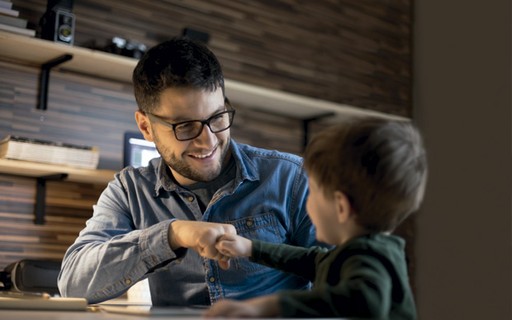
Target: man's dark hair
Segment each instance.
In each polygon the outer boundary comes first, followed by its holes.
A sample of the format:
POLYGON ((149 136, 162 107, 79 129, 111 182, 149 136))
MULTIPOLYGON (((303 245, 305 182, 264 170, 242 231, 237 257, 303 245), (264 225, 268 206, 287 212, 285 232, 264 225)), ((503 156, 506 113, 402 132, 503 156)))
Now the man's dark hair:
POLYGON ((327 197, 333 196, 334 191, 339 190, 346 194, 356 215, 356 221, 368 230, 374 232, 391 231, 411 213, 419 208, 423 198, 427 176, 427 160, 420 133, 411 122, 373 118, 363 118, 334 126, 321 132, 313 138, 306 149, 304 166, 307 171, 318 183, 327 197))
POLYGON ((221 65, 211 50, 201 43, 197 42, 185 37, 177 37, 159 44, 147 51, 138 63, 134 70, 133 75, 134 95, 140 110, 144 112, 153 112, 159 105, 159 99, 162 92, 168 88, 195 88, 213 92, 220 87, 225 95, 224 86, 224 79, 221 65))

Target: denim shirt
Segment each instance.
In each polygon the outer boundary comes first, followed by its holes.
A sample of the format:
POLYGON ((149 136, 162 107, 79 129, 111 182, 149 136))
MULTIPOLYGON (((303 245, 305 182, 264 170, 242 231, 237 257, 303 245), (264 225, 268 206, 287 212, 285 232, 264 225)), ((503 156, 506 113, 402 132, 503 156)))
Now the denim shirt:
POLYGON ((153 159, 147 167, 136 168, 128 167, 119 172, 103 192, 94 208, 93 215, 65 254, 58 280, 59 288, 63 296, 85 297, 89 303, 96 303, 120 296, 138 281, 148 277, 153 305, 158 306, 181 305, 208 305, 222 298, 244 299, 274 292, 283 289, 295 289, 308 288, 310 284, 305 279, 250 262, 246 257, 232 260, 229 270, 222 270, 216 261, 200 257, 194 250, 181 248, 173 252, 168 243, 169 224, 175 219, 228 223, 234 225, 238 234, 251 239, 309 247, 315 244, 314 229, 306 213, 307 179, 302 167, 302 159, 295 155, 252 147, 232 141, 230 145, 236 165, 236 178, 217 191, 203 214, 193 193, 173 182, 167 167, 161 158, 153 159))

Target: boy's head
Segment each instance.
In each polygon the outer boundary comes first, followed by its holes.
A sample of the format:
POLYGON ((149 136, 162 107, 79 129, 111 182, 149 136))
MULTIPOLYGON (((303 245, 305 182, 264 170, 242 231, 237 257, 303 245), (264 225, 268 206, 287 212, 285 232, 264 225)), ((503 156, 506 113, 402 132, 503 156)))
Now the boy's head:
POLYGON ((316 135, 309 143, 304 156, 304 167, 308 173, 327 199, 334 197, 336 191, 342 192, 348 199, 357 224, 371 232, 391 231, 412 212, 418 209, 423 198, 427 175, 427 160, 420 133, 410 122, 372 118, 362 118, 331 127, 316 135))

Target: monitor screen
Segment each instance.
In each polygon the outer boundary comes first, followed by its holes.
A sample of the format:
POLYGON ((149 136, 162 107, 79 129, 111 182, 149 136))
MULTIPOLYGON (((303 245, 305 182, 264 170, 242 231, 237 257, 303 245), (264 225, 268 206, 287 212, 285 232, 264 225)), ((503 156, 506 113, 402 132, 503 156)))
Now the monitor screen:
POLYGON ((144 139, 143 135, 139 132, 131 131, 129 132, 125 132, 124 139, 124 152, 123 163, 124 167, 129 166, 138 167, 143 166, 147 166, 150 160, 160 156, 153 142, 150 142, 144 139))

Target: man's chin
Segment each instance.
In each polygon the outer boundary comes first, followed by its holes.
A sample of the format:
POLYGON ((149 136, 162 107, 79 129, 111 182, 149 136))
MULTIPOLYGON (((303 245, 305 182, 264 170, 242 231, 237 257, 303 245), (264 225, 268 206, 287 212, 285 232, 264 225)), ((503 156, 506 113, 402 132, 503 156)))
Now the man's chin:
POLYGON ((197 180, 195 181, 204 182, 209 182, 219 177, 220 173, 220 171, 216 171, 214 172, 210 172, 197 175, 197 180))

